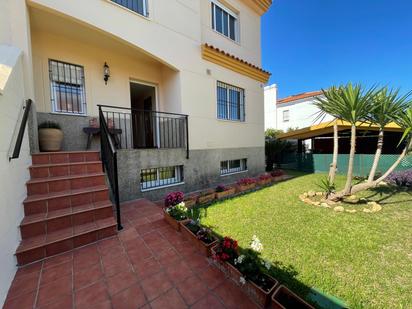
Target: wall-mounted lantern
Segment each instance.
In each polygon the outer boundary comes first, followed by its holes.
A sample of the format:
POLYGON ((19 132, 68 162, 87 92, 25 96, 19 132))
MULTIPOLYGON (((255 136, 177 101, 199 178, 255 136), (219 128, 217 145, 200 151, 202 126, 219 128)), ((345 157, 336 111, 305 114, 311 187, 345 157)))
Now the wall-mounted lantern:
POLYGON ((103 71, 104 75, 104 79, 106 86, 107 84, 107 82, 110 76, 110 69, 106 62, 104 64, 104 68, 103 66, 104 70, 103 71))

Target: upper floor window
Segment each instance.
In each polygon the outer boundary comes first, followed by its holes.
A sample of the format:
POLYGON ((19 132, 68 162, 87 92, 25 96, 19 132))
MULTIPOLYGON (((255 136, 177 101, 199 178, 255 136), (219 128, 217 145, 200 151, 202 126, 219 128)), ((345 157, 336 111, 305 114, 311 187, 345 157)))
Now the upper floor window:
POLYGON ((80 114, 86 114, 85 86, 84 83, 84 67, 77 65, 53 60, 49 60, 49 69, 50 81, 51 95, 52 111, 57 113, 80 114))
POLYGON ((120 5, 130 10, 146 17, 148 16, 147 1, 148 0, 111 0, 111 1, 120 5))
POLYGON ((290 119, 290 111, 288 110, 284 110, 282 114, 283 118, 283 122, 288 122, 290 119))
POLYGON ((239 121, 245 121, 245 114, 244 93, 244 89, 223 83, 219 81, 217 83, 217 115, 218 119, 230 120, 239 121))
POLYGON ((218 32, 235 41, 239 41, 238 26, 238 15, 215 0, 212 0, 211 6, 212 20, 212 29, 218 32))

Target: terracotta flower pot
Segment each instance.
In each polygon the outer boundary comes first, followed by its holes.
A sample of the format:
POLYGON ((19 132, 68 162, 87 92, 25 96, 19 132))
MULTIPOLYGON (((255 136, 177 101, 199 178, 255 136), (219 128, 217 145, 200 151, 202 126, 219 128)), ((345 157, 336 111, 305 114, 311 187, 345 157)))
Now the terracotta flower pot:
POLYGON ((261 186, 265 186, 271 183, 272 181, 272 179, 270 178, 266 178, 268 179, 259 179, 258 181, 258 185, 261 186))
POLYGON ((61 145, 63 138, 63 133, 60 129, 50 128, 41 128, 38 130, 38 134, 40 150, 45 152, 49 152, 60 151, 61 149, 61 145))
POLYGON ((271 300, 271 297, 275 289, 278 285, 278 281, 272 277, 268 275, 264 275, 267 279, 272 285, 268 290, 264 290, 264 289, 253 282, 248 280, 247 282, 243 287, 243 289, 249 297, 250 298, 261 308, 266 308, 269 304, 271 300))
POLYGON ((215 198, 215 193, 211 191, 205 194, 199 196, 198 199, 198 203, 200 204, 204 204, 212 202, 215 198))
POLYGON ((256 183, 251 183, 253 184, 244 185, 240 185, 239 183, 238 188, 239 192, 249 191, 250 190, 255 188, 256 187, 256 183))
MULTIPOLYGON (((226 277, 232 280, 237 284, 240 284, 240 278, 242 275, 238 269, 236 268, 231 264, 227 262, 218 261, 214 259, 213 260, 214 265, 224 273, 226 277)), ((215 247, 217 246, 213 246, 211 249, 212 256, 214 256, 215 252, 215 247)))
POLYGON ((197 196, 191 196, 184 199, 185 206, 188 208, 191 208, 196 205, 197 201, 197 196))
POLYGON ((180 231, 180 223, 183 222, 188 222, 189 220, 190 219, 179 220, 181 221, 176 220, 167 213, 164 208, 163 212, 164 214, 164 220, 172 226, 176 231, 180 231))
POLYGON ((222 192, 216 192, 216 199, 221 199, 226 198, 234 194, 236 190, 234 189, 236 188, 231 187, 230 188, 222 192))
POLYGON ((202 254, 208 257, 211 256, 211 248, 215 246, 217 242, 217 238, 214 238, 214 241, 210 243, 206 243, 198 239, 196 235, 186 226, 190 222, 188 221, 186 222, 181 222, 181 227, 180 229, 183 235, 193 243, 199 250, 202 254))
POLYGON ((273 182, 278 182, 283 180, 284 178, 284 176, 283 175, 279 176, 271 177, 273 178, 273 182))
POLYGON ((307 308, 308 309, 314 309, 314 307, 309 304, 290 290, 281 284, 276 290, 272 297, 272 308, 275 309, 299 308, 303 309, 307 308))

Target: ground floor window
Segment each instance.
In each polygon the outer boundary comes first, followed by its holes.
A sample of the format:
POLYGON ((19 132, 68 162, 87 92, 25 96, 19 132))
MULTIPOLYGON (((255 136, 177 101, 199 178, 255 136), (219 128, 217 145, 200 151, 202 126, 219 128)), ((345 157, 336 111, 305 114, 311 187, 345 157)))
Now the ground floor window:
POLYGON ((229 160, 221 161, 220 166, 220 173, 221 175, 225 175, 245 171, 247 170, 247 159, 245 158, 243 159, 229 160))
POLYGON ((75 114, 82 115, 86 114, 85 86, 84 83, 84 68, 81 66, 54 60, 49 60, 50 87, 51 93, 52 111, 56 113, 75 114))
POLYGON ((140 180, 141 186, 141 191, 157 188, 168 186, 175 184, 182 183, 183 181, 183 165, 177 165, 179 166, 160 167, 158 168, 142 169, 140 174, 141 182, 140 180))

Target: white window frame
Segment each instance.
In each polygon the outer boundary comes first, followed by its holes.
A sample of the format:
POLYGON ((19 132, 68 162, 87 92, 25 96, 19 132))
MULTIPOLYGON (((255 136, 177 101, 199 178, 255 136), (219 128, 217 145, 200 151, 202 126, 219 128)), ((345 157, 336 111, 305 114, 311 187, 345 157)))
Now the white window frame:
POLYGON ((140 174, 141 176, 142 171, 145 170, 155 169, 156 171, 156 180, 154 180, 143 182, 141 180, 140 184, 141 192, 143 192, 160 189, 173 186, 184 184, 183 169, 183 165, 175 165, 177 166, 158 167, 141 169, 140 174), (164 168, 168 168, 170 167, 174 167, 175 169, 175 177, 171 178, 164 179, 160 180, 160 169, 164 168), (161 182, 165 182, 167 183, 161 186, 161 182), (180 177, 180 182, 179 180, 180 177), (173 181, 175 182, 170 182, 173 181))
MULTIPOLYGON (((239 43, 240 41, 240 25, 238 13, 235 12, 228 8, 217 0, 211 0, 211 27, 214 31, 227 38, 234 42, 239 43), (234 29, 235 33, 235 39, 230 38, 230 18, 228 18, 227 23, 228 31, 228 35, 226 35, 222 32, 219 32, 216 28, 216 6, 217 6, 224 12, 231 16, 235 19, 235 25, 234 29)), ((223 15, 222 17, 222 26, 223 24, 223 15)))
MULTIPOLYGON (((87 107, 85 89, 85 71, 83 66, 81 65, 66 62, 54 59, 49 59, 48 62, 50 90, 50 97, 52 108, 52 113, 68 115, 83 116, 87 116, 87 107), (73 76, 69 76, 70 80, 69 84, 78 85, 80 90, 80 102, 78 107, 79 111, 77 112, 71 112, 58 109, 58 102, 57 98, 61 95, 58 94, 56 84, 59 83, 65 83, 65 81, 58 80, 55 80, 53 76, 52 63, 56 63, 58 68, 60 64, 64 66, 71 66, 81 69, 80 77, 75 76, 76 80, 79 79, 83 82, 79 83, 72 83, 73 76)), ((63 77, 66 81, 66 76, 63 77)))
POLYGON ((144 14, 142 14, 123 5, 112 0, 105 0, 119 7, 137 15, 145 18, 149 18, 149 3, 148 5, 149 0, 142 0, 144 14))
POLYGON ((248 171, 247 166, 247 158, 244 158, 240 159, 224 160, 220 162, 220 176, 224 177, 225 176, 241 173, 247 172, 248 171), (240 161, 240 170, 237 168, 230 168, 230 161, 240 161), (223 169, 222 171, 222 163, 226 163, 226 169, 223 169))
POLYGON ((216 108, 217 115, 217 119, 227 121, 241 122, 245 122, 246 120, 245 94, 245 90, 242 88, 235 86, 219 81, 217 81, 216 88, 216 98, 217 110, 216 108), (239 102, 239 109, 240 111, 239 118, 231 118, 230 109, 230 90, 239 92, 240 101, 239 102), (221 88, 225 88, 226 90, 226 118, 221 117, 221 115, 219 115, 219 97, 218 90, 219 86, 221 88))
POLYGON ((285 122, 289 122, 290 120, 290 110, 285 110, 283 111, 282 112, 282 121, 285 122))

